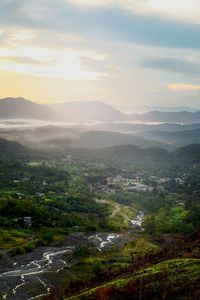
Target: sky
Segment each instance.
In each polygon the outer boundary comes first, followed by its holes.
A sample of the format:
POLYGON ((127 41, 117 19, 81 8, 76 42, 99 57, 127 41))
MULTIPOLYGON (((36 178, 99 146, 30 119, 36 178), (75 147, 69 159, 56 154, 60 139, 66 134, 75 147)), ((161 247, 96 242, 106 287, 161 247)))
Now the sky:
POLYGON ((147 105, 172 106, 182 105, 200 108, 200 0, 68 0, 0 0, 0 98, 21 96, 39 103, 51 103, 69 101, 102 101, 127 110, 139 106, 147 105))

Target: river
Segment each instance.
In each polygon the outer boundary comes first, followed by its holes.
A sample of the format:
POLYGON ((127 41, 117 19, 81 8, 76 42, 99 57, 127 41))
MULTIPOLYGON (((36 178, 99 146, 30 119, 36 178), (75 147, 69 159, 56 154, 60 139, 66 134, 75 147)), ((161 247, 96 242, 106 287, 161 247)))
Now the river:
MULTIPOLYGON (((66 255, 72 253, 75 248, 74 243, 60 247, 41 247, 30 253, 18 256, 5 262, 2 262, 0 266, 0 295, 4 295, 4 299, 15 300, 31 300, 36 299, 44 295, 48 295, 53 287, 44 275, 46 273, 57 273, 69 265, 66 258, 66 255), (26 288, 30 285, 30 290, 26 288), (62 257, 65 253, 65 258, 62 257)), ((99 251, 106 249, 111 245, 118 242, 122 235, 111 233, 113 234, 99 233, 87 237, 82 235, 79 243, 80 234, 77 234, 77 237, 76 246, 83 244, 83 240, 94 244, 99 251)), ((74 234, 74 240, 76 237, 74 234)))
MULTIPOLYGON (((113 245, 125 241, 125 236, 121 234, 111 233, 98 233, 88 236, 83 233, 78 233, 76 234, 72 234, 66 242, 66 246, 54 247, 40 247, 30 253, 16 256, 0 262, 0 295, 3 299, 16 300, 33 300, 45 295, 50 294, 54 286, 45 274, 51 273, 55 274, 70 266, 69 262, 67 260, 67 256, 74 251, 75 247, 91 243, 100 251, 106 250, 113 245)), ((143 212, 138 212, 135 220, 130 220, 131 227, 142 230, 142 220, 144 216, 143 212)))

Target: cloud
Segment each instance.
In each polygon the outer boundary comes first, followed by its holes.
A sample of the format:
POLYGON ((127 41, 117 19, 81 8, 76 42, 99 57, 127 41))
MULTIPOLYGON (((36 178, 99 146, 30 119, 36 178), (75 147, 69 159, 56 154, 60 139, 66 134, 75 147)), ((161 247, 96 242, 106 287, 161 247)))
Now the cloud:
POLYGON ((116 72, 119 72, 120 68, 119 66, 114 63, 112 63, 112 58, 110 57, 108 57, 104 59, 94 59, 87 57, 81 57, 80 60, 81 64, 84 69, 89 70, 94 72, 98 72, 102 76, 105 78, 106 77, 113 77, 116 72))
POLYGON ((185 59, 169 57, 164 57, 166 58, 154 59, 143 62, 142 60, 141 65, 142 66, 148 68, 161 70, 165 72, 167 71, 169 72, 173 72, 185 75, 187 74, 196 75, 200 75, 200 66, 199 61, 198 59, 191 61, 186 58, 185 59))
POLYGON ((80 51, 73 49, 73 50, 64 48, 62 49, 53 49, 30 44, 16 43, 15 41, 13 44, 9 43, 9 45, 5 44, 4 47, 0 47, 0 75, 7 73, 13 74, 17 74, 33 76, 37 76, 51 78, 55 78, 69 80, 96 80, 105 74, 103 74, 95 70, 84 69, 81 64, 81 58, 83 54, 87 58, 98 58, 98 53, 86 51, 80 51))
MULTIPOLYGON (((57 87, 54 91, 54 97, 62 92, 62 96, 67 98, 70 90, 70 96, 75 99, 82 98, 86 100, 93 99, 116 102, 120 103, 121 101, 160 104, 159 101, 167 102, 182 101, 179 93, 174 97, 174 90, 166 87, 168 82, 189 82, 196 83, 199 76, 200 42, 199 36, 200 25, 187 22, 186 19, 172 13, 176 11, 185 16, 188 0, 182 0, 183 9, 181 12, 180 0, 150 0, 44 0, 38 1, 28 0, 0 0, 0 65, 1 75, 8 72, 13 79, 12 83, 17 90, 15 82, 22 84, 20 91, 24 91, 22 81, 16 81, 17 76, 27 78, 27 82, 36 82, 34 88, 40 80, 47 84, 46 92, 40 83, 40 92, 43 98, 49 89, 48 84, 55 82, 57 87)), ((199 13, 195 5, 190 5, 199 13)), ((32 88, 32 92, 37 90, 32 88)), ((186 96, 184 92, 185 102, 186 96)))
POLYGON ((176 19, 193 23, 194 22, 199 23, 200 15, 200 7, 199 0, 167 0, 64 0, 66 4, 70 4, 77 5, 79 8, 86 9, 104 8, 111 7, 119 7, 122 9, 128 10, 134 13, 136 12, 156 15, 173 19, 176 19))
POLYGON ((171 83, 173 84, 169 84, 168 87, 169 89, 179 91, 200 91, 200 85, 187 84, 181 83, 171 83))
MULTIPOLYGON (((11 4, 0 3, 0 24, 4 26, 28 28, 36 30, 56 30, 63 33, 73 35, 78 35, 88 39, 109 41, 117 41, 135 43, 149 45, 153 45, 159 47, 171 47, 200 49, 200 38, 199 40, 200 25, 183 22, 162 17, 158 15, 145 14, 134 10, 126 10, 117 5, 107 5, 103 8, 95 7, 91 10, 83 10, 78 7, 60 0, 53 0, 36 2, 23 0, 19 1, 13 0, 11 4)), ((134 1, 125 1, 127 5, 134 1)), ((117 1, 119 5, 122 1, 117 1)))
POLYGON ((20 64, 30 65, 39 66, 48 66, 52 64, 56 64, 56 60, 55 59, 51 61, 47 61, 36 59, 30 57, 26 57, 8 56, 9 57, 3 56, 5 57, 0 57, 1 62, 2 61, 4 61, 20 64))

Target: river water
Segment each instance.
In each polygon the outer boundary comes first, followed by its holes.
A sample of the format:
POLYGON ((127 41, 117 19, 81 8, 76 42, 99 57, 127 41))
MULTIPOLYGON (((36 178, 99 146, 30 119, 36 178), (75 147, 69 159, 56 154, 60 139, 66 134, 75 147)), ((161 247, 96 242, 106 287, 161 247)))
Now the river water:
MULTIPOLYGON (((8 261, 0 265, 0 295, 9 300, 32 300, 44 295, 48 295, 53 287, 51 281, 50 283, 44 275, 46 273, 57 273, 68 266, 67 258, 67 254, 72 253, 75 248, 73 244, 60 247, 42 247, 37 249, 31 253, 15 257, 12 261, 8 261), (66 258, 62 258, 64 254, 66 258)), ((98 233, 85 238, 88 242, 92 242, 99 251, 109 248, 113 244, 118 242, 121 237, 119 234, 114 234, 98 233)), ((79 238, 77 235, 77 243, 79 238)))
MULTIPOLYGON (((0 298, 12 300, 33 300, 45 295, 49 295, 54 287, 52 283, 45 274, 55 274, 70 266, 67 260, 67 256, 75 250, 75 246, 80 246, 86 244, 91 243, 100 251, 106 250, 114 244, 118 244, 126 238, 122 234, 110 233, 97 233, 90 236, 80 233, 78 233, 71 236, 65 246, 57 247, 41 247, 28 254, 20 255, 6 261, 1 261, 0 266, 0 298)), ((138 212, 135 220, 130 220, 130 226, 135 229, 143 230, 142 226, 142 222, 144 215, 142 212, 138 212)))
POLYGON ((138 229, 139 230, 144 231, 144 227, 143 229, 142 224, 144 217, 144 213, 142 211, 138 211, 135 219, 134 220, 130 220, 130 222, 134 229, 138 229))

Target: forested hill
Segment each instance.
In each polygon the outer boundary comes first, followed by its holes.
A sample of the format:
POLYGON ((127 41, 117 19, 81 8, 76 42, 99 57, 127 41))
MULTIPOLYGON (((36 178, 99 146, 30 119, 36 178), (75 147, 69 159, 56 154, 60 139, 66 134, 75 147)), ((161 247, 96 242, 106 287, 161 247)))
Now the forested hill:
POLYGON ((179 148, 173 152, 173 159, 174 161, 186 164, 199 164, 200 162, 200 144, 192 144, 179 148))
POLYGON ((121 162, 135 164, 139 163, 143 164, 154 163, 162 163, 168 162, 170 157, 170 153, 167 151, 161 148, 156 147, 148 148, 143 149, 133 145, 124 145, 120 146, 116 146, 108 148, 101 149, 95 152, 102 158, 102 159, 116 161, 116 160, 121 162))
POLYGON ((0 138, 0 159, 18 158, 24 156, 22 155, 26 155, 28 153, 28 149, 27 149, 19 143, 14 141, 9 141, 2 138, 0 138))
POLYGON ((59 147, 53 148, 47 146, 47 147, 41 150, 26 147, 17 142, 13 141, 9 141, 0 137, 0 159, 13 159, 21 157, 41 157, 49 155, 53 156, 55 155, 61 159, 68 155, 72 155, 72 159, 78 160, 85 159, 90 161, 109 162, 136 165, 155 165, 159 164, 168 165, 177 165, 200 164, 200 144, 193 144, 181 147, 173 151, 168 151, 162 148, 157 147, 143 148, 133 145, 122 145, 111 147, 96 149, 86 149, 70 147, 59 145, 59 147))
POLYGON ((93 154, 102 159, 107 160, 116 161, 124 163, 135 164, 141 164, 145 165, 150 163, 154 164, 161 163, 159 164, 177 165, 184 164, 182 165, 195 164, 200 164, 200 144, 191 144, 177 149, 173 151, 168 151, 162 148, 156 147, 146 148, 142 148, 132 145, 128 145, 116 146, 107 148, 99 149, 93 152, 93 154))

